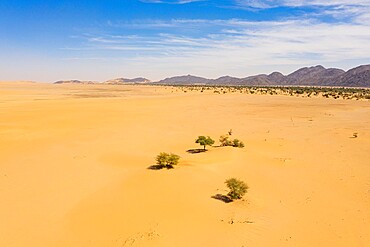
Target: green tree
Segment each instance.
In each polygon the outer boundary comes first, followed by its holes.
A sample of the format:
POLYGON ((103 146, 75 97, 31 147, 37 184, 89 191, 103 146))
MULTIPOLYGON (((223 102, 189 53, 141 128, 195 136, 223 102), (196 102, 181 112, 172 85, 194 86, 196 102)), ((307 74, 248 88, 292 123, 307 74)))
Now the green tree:
POLYGON ((178 164, 180 157, 180 156, 171 153, 168 157, 167 164, 167 166, 173 167, 173 166, 178 164))
POLYGON ((230 190, 228 194, 228 196, 232 199, 241 199, 248 189, 249 188, 247 184, 241 180, 239 180, 235 178, 229 178, 231 179, 227 179, 225 182, 227 186, 230 190))
POLYGON ((165 167, 169 168, 173 168, 173 166, 178 164, 180 157, 180 156, 171 153, 171 154, 163 152, 161 152, 158 156, 157 154, 156 161, 157 165, 158 165, 164 168, 165 167))
POLYGON ((204 150, 206 150, 206 146, 210 146, 214 144, 216 142, 213 139, 208 136, 207 137, 205 136, 198 136, 198 139, 194 142, 198 143, 204 147, 204 150))

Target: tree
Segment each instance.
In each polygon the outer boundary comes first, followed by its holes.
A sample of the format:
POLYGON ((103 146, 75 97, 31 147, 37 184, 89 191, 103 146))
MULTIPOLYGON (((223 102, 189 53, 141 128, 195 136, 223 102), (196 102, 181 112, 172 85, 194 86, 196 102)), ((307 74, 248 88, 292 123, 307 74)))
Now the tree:
POLYGON ((216 142, 208 136, 207 137, 205 136, 198 136, 198 138, 195 142, 200 144, 200 145, 204 146, 204 150, 206 150, 206 146, 210 146, 214 144, 216 142))
POLYGON ((247 184, 241 180, 239 180, 235 178, 229 178, 231 179, 227 179, 225 182, 227 186, 230 190, 228 194, 228 196, 232 199, 241 199, 248 189, 249 188, 247 184))
POLYGON ((180 156, 171 153, 168 157, 167 163, 168 162, 167 166, 172 167, 175 165, 177 165, 179 161, 180 157, 180 156))
POLYGON ((180 158, 180 156, 171 153, 171 154, 163 152, 161 152, 156 158, 157 165, 158 165, 164 168, 165 167, 169 168, 173 168, 174 165, 177 165, 180 158))

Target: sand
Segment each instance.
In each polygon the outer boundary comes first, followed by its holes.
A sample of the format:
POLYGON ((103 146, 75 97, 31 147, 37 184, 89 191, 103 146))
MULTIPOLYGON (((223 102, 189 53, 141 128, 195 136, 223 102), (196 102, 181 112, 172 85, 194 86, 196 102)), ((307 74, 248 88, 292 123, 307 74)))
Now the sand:
POLYGON ((91 85, 60 85, 1 82, 0 90, 0 246, 8 247, 125 246, 367 246, 370 240, 370 101, 259 95, 249 95, 237 93, 221 94, 177 91, 171 87, 91 85), (216 140, 233 128, 233 137, 244 141, 246 147, 242 149, 230 147, 211 147, 207 153, 191 154, 185 151, 199 147, 194 141, 198 135, 209 135, 216 140), (228 194, 224 182, 229 177, 236 177, 245 181, 250 187, 243 200, 227 204, 211 197, 217 194, 228 194), (173 170, 149 170, 159 152, 172 152, 182 156, 179 165, 173 170), (358 133, 358 137, 353 139, 353 133, 358 133))

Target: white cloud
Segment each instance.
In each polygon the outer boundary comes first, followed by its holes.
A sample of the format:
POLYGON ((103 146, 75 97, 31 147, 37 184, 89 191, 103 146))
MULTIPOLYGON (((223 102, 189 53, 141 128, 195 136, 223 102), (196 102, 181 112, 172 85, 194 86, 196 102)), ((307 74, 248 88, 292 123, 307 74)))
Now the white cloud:
POLYGON ((348 21, 348 19, 353 22, 361 23, 365 22, 370 25, 370 20, 369 16, 370 10, 370 1, 368 0, 301 0, 234 0, 234 4, 239 8, 252 9, 258 10, 259 9, 266 9, 280 7, 297 7, 314 8, 315 10, 314 12, 306 15, 313 17, 328 16, 332 17, 337 20, 342 21, 348 21))
MULTIPOLYGON (((370 0, 334 0, 330 1, 314 0, 230 0, 235 7, 261 9, 283 6, 288 7, 307 7, 316 9, 303 15, 272 21, 250 21, 238 19, 214 20, 205 19, 135 20, 123 22, 112 21, 108 22, 108 31, 100 35, 88 34, 81 35, 82 41, 80 47, 68 47, 64 48, 66 52, 73 62, 87 63, 86 59, 99 61, 99 66, 106 68, 110 71, 121 71, 126 76, 144 76, 154 79, 158 79, 177 74, 186 74, 190 73, 213 78, 227 74, 241 77, 253 74, 268 73, 277 70, 287 73, 300 67, 321 64, 327 67, 340 67, 346 69, 365 63, 370 63, 370 51, 368 47, 370 40, 370 0), (331 17, 331 21, 323 22, 321 17, 331 17)), ((141 0, 146 2, 158 3, 184 4, 195 0, 141 0)))
POLYGON ((370 6, 370 2, 367 0, 333 0, 327 1, 329 0, 235 0, 235 3, 242 6, 252 7, 259 8, 271 8, 285 6, 291 7, 312 6, 356 6, 354 5, 361 6, 370 6))
MULTIPOLYGON (((289 72, 299 67, 320 64, 327 66, 345 65, 347 68, 357 66, 360 60, 370 62, 370 51, 368 47, 370 39, 369 26, 365 24, 351 23, 323 23, 313 19, 299 20, 273 21, 254 22, 235 19, 225 20, 184 20, 160 21, 161 25, 166 25, 165 32, 149 36, 133 35, 135 36, 115 35, 86 36, 87 46, 83 47, 87 52, 86 57, 96 57, 96 53, 102 52, 106 57, 108 52, 114 54, 111 58, 110 63, 114 61, 124 67, 131 73, 140 71, 151 78, 158 79, 171 75, 191 73, 209 77, 214 77, 229 74, 240 77, 258 73, 268 73, 274 70, 289 72), (185 29, 188 25, 195 26, 204 31, 204 35, 197 37, 189 35, 185 32, 180 34, 172 31, 185 29), (218 30, 206 33, 210 26, 218 30)), ((152 28, 153 23, 147 22, 147 28, 152 28)), ((143 29, 146 24, 143 20, 140 24, 143 29)))

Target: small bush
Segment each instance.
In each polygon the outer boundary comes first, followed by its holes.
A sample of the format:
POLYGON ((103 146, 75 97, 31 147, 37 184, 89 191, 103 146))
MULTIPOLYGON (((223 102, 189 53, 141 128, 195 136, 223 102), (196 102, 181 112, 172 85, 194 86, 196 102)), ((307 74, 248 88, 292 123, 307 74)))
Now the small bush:
POLYGON ((245 146, 244 143, 237 139, 234 139, 233 141, 233 145, 231 146, 236 147, 243 148, 245 146))
POLYGON ((171 154, 163 152, 161 152, 156 158, 157 165, 158 165, 163 168, 173 168, 173 166, 178 164, 180 157, 180 156, 171 153, 171 154))
POLYGON ((243 148, 245 147, 244 143, 240 141, 238 146, 236 147, 243 148))
POLYGON ((244 182, 235 178, 229 178, 231 179, 227 179, 225 182, 227 186, 230 190, 228 194, 228 196, 232 199, 241 199, 248 189, 249 188, 247 184, 244 182))
POLYGON ((219 140, 221 144, 221 146, 230 146, 242 148, 245 147, 244 143, 241 141, 237 139, 232 140, 232 141, 228 139, 230 137, 226 135, 223 135, 222 137, 221 135, 219 140))
POLYGON ((229 136, 225 135, 222 136, 221 135, 219 140, 221 144, 221 146, 232 146, 232 142, 229 140, 229 136))

